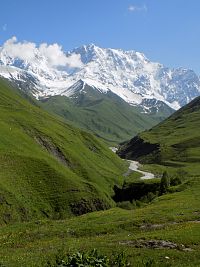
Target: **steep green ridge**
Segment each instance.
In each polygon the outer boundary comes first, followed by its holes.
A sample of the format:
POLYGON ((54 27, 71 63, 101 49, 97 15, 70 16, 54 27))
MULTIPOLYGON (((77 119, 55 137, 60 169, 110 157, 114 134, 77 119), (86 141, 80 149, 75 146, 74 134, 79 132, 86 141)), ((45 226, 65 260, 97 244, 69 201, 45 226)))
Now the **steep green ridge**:
POLYGON ((119 184, 121 180, 121 175, 124 171, 124 163, 115 155, 101 142, 91 134, 81 131, 67 124, 62 120, 51 115, 21 97, 21 92, 19 92, 4 81, 0 79, 0 194, 0 223, 6 223, 43 218, 52 218, 57 219, 69 217, 73 214, 81 214, 89 211, 102 209, 110 207, 114 205, 111 195, 113 194, 112 188, 115 183, 119 184))
POLYGON ((145 114, 137 107, 131 106, 112 92, 105 94, 101 93, 97 90, 85 84, 84 92, 78 92, 70 99, 64 96, 59 96, 51 97, 42 101, 42 107, 51 112, 56 113, 74 124, 74 125, 91 132, 102 138, 109 143, 119 143, 132 137, 142 131, 151 127, 161 121, 172 113, 171 109, 164 105, 160 112, 153 111, 152 114, 145 114))
POLYGON ((137 159, 141 160, 145 162, 154 163, 162 163, 168 161, 193 162, 200 162, 200 96, 191 102, 187 105, 176 112, 171 116, 167 119, 151 129, 140 134, 139 135, 123 145, 118 153, 123 157, 137 159))

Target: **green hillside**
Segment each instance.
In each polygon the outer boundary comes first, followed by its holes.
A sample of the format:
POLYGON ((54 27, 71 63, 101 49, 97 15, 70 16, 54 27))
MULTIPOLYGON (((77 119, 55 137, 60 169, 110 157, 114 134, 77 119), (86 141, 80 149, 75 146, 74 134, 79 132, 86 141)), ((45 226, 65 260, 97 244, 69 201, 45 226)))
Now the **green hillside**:
POLYGON ((123 157, 137 159, 147 162, 154 163, 162 163, 168 161, 192 162, 196 163, 200 162, 200 96, 190 103, 176 112, 167 119, 151 129, 140 134, 139 135, 123 145, 118 153, 123 157))
POLYGON ((106 256, 111 257, 117 253, 125 253, 130 266, 147 267, 193 267, 200 266, 200 204, 200 193, 199 134, 200 98, 198 98, 163 122, 149 131, 144 132, 122 146, 120 152, 123 157, 138 159, 152 164, 145 164, 142 168, 154 173, 156 178, 150 181, 142 181, 141 186, 155 183, 158 185, 163 172, 167 172, 170 179, 170 186, 165 194, 151 194, 151 198, 145 198, 131 202, 123 202, 108 210, 94 211, 115 205, 111 198, 114 184, 121 186, 124 178, 130 184, 135 181, 140 182, 137 172, 122 178, 120 174, 124 171, 124 166, 120 160, 92 135, 78 130, 66 124, 62 121, 23 100, 20 95, 1 81, 0 107, 1 115, 0 148, 1 216, 0 241, 0 265, 7 267, 29 267, 60 266, 46 262, 55 262, 58 258, 78 251, 85 252, 95 248, 106 256), (77 214, 80 210, 84 212, 91 211, 95 212, 69 218, 73 213, 77 214), (22 219, 31 221, 21 223, 22 219))
POLYGON ((21 93, 10 86, 4 81, 0 79, 0 194, 0 223, 8 223, 43 218, 51 218, 56 219, 65 218, 75 214, 80 214, 95 210, 105 209, 114 205, 111 195, 113 194, 112 188, 115 183, 119 184, 121 180, 121 175, 124 170, 124 163, 91 134, 79 130, 67 124, 62 120, 50 115, 21 97, 21 93))
POLYGON ((59 115, 71 122, 78 127, 94 133, 109 143, 119 143, 132 137, 140 132, 150 128, 154 125, 161 121, 172 113, 171 109, 164 105, 160 112, 153 111, 152 114, 145 114, 137 107, 131 106, 124 101, 119 97, 111 92, 104 94, 101 93, 97 90, 86 85, 83 93, 79 92, 72 98, 68 98, 64 96, 55 96, 41 101, 42 107, 49 111, 59 115))

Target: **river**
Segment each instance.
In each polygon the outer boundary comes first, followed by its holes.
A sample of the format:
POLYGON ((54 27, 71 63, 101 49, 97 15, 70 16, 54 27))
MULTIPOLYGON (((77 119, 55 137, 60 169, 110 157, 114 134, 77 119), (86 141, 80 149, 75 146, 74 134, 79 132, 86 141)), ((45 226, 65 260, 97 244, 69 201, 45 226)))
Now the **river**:
MULTIPOLYGON (((128 171, 124 174, 124 176, 128 176, 131 172, 135 171, 140 173, 143 175, 139 178, 143 180, 147 179, 151 179, 155 178, 154 174, 149 172, 143 171, 140 170, 141 164, 137 161, 128 160, 126 161, 130 163, 128 171)), ((115 153, 116 153, 117 149, 116 147, 110 147, 111 150, 115 153)))

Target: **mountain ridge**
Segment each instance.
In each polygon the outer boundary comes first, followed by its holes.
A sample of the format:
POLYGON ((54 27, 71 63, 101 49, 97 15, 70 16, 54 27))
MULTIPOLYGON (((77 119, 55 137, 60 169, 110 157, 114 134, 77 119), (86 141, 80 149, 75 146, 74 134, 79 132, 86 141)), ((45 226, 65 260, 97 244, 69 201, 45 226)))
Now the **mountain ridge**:
POLYGON ((163 103, 163 107, 160 106, 160 111, 157 113, 157 109, 152 107, 151 113, 144 113, 142 109, 130 105, 111 91, 109 91, 105 94, 100 93, 98 89, 89 86, 82 81, 77 81, 77 89, 74 85, 73 87, 74 96, 70 98, 64 96, 52 96, 52 97, 40 100, 40 102, 43 108, 52 113, 59 115, 78 127, 94 133, 99 137, 100 137, 110 145, 119 143, 130 138, 132 135, 136 135, 137 133, 150 128, 154 125, 163 120, 167 116, 171 115, 172 111, 168 106, 163 103))
POLYGON ((86 84, 99 90, 99 92, 104 93, 111 91, 116 94, 131 105, 143 107, 144 111, 148 113, 150 102, 155 104, 155 100, 163 102, 172 108, 177 109, 191 101, 192 99, 200 94, 200 78, 196 75, 194 71, 182 68, 174 69, 170 69, 159 63, 152 62, 146 58, 144 54, 132 50, 128 51, 124 51, 120 49, 101 48, 93 44, 89 44, 74 49, 66 53, 66 58, 79 58, 81 62, 80 66, 71 68, 50 66, 46 57, 42 55, 39 49, 34 50, 35 55, 34 59, 28 61, 18 58, 10 56, 5 47, 0 48, 0 75, 8 79, 16 81, 16 83, 20 83, 20 87, 24 88, 23 83, 27 83, 27 79, 31 79, 32 84, 29 90, 36 98, 44 98, 56 95, 64 95, 68 97, 73 97, 74 92, 71 90, 74 84, 81 80, 86 84), (144 104, 148 101, 148 105, 144 104))

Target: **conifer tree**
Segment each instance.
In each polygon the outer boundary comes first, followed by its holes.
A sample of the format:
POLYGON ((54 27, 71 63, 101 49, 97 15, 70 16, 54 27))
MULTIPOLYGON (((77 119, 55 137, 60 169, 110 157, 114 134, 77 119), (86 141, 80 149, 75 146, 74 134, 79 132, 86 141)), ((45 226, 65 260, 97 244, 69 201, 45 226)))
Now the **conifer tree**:
POLYGON ((170 185, 170 180, 166 171, 165 171, 162 176, 160 186, 160 195, 165 194, 167 191, 170 185))

